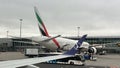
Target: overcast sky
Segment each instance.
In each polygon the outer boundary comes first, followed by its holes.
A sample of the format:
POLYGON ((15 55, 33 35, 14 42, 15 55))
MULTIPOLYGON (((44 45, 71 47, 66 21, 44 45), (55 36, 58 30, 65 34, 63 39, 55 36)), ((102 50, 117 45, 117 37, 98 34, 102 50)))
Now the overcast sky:
POLYGON ((77 36, 78 32, 77 31, 77 27, 80 27, 80 35, 87 34, 89 35, 87 36, 112 36, 110 35, 116 36, 120 36, 120 0, 0 0, 0 37, 6 37, 7 33, 7 31, 9 31, 8 35, 19 36, 19 32, 20 20, 18 19, 23 19, 22 23, 22 36, 36 36, 40 35, 37 24, 38 23, 34 13, 34 11, 33 7, 36 6, 38 9, 40 13, 40 15, 45 24, 48 31, 51 35, 56 35, 60 34, 64 36, 77 36))

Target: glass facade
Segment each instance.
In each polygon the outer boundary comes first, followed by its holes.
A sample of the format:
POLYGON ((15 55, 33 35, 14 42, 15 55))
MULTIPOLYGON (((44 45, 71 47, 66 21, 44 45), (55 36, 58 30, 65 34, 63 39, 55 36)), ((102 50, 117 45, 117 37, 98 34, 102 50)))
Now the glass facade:
POLYGON ((36 44, 32 44, 32 40, 24 39, 13 39, 12 44, 13 42, 13 47, 15 51, 23 51, 27 48, 35 48, 40 49, 41 48, 40 45, 36 44), (26 43, 29 42, 31 43, 26 43), (21 41, 23 42, 20 42, 21 41))
MULTIPOLYGON (((110 36, 112 37, 88 37, 86 38, 86 42, 90 43, 91 44, 102 44, 111 43, 120 42, 120 37, 116 37, 110 36)), ((67 38, 71 39, 76 40, 80 39, 80 37, 65 37, 63 38, 67 38)))

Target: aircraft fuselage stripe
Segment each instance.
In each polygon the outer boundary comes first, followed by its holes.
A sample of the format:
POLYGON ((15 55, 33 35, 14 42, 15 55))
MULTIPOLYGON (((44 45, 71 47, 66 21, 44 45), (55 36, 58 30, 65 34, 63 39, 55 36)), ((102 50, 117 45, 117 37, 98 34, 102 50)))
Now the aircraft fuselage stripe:
POLYGON ((55 44, 56 44, 59 49, 60 47, 60 46, 56 39, 54 39, 56 38, 52 39, 55 44))

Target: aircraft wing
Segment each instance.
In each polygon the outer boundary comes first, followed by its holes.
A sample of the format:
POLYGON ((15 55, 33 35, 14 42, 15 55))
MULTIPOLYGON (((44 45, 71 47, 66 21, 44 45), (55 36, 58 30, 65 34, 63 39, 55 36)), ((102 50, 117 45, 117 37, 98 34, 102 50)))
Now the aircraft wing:
POLYGON ((40 44, 36 42, 32 42, 24 41, 12 41, 15 42, 20 43, 31 44, 35 44, 33 45, 38 44, 40 44))
POLYGON ((0 64, 0 68, 13 68, 25 66, 29 66, 33 65, 34 66, 33 64, 44 62, 52 60, 60 59, 74 56, 77 52, 79 47, 80 47, 83 42, 85 39, 87 35, 85 35, 72 47, 74 48, 72 48, 68 51, 61 55, 52 56, 44 57, 31 58, 27 59, 11 60, 7 61, 1 61, 0 64))
MULTIPOLYGON (((53 37, 47 37, 49 38, 39 41, 40 42, 30 39, 32 38, 21 38, 23 39, 31 40, 33 42, 25 41, 12 41, 15 42, 20 43, 33 44, 39 44, 41 42, 47 42, 53 39, 61 36, 62 35, 58 35, 53 37)), ((13 38, 16 38, 21 39, 17 37, 16 37, 13 38)))
POLYGON ((59 36, 49 37, 47 39, 40 41, 43 42, 49 41, 53 39, 61 36, 62 35, 57 35, 59 36))
POLYGON ((16 60, 2 61, 0 63, 0 68, 14 68, 18 67, 27 66, 38 63, 45 62, 51 60, 60 59, 70 57, 73 55, 56 55, 56 56, 42 57, 34 58, 22 59, 16 60))

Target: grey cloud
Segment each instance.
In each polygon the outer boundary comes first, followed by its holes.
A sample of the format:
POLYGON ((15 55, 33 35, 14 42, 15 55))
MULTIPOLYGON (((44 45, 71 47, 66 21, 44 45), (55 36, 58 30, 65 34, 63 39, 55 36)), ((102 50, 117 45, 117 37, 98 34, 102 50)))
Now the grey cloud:
POLYGON ((120 7, 120 1, 118 0, 112 1, 114 0, 32 0, 28 1, 22 0, 11 0, 13 1, 7 0, 1 0, 0 3, 0 24, 1 25, 3 29, 0 29, 1 31, 5 29, 7 30, 8 29, 14 32, 14 33, 18 33, 15 31, 19 30, 19 19, 23 18, 23 31, 29 33, 29 32, 31 33, 32 31, 32 36, 35 32, 35 34, 39 34, 39 31, 37 27, 37 21, 35 17, 33 7, 36 5, 40 13, 40 15, 48 29, 50 34, 55 33, 69 33, 67 34, 72 33, 77 31, 77 28, 79 25, 81 32, 86 32, 91 35, 91 34, 93 35, 91 32, 95 33, 94 34, 94 35, 101 34, 102 32, 102 31, 108 33, 110 32, 114 33, 113 30, 117 30, 120 29, 119 25, 120 19, 120 10, 119 5, 120 7), (101 32, 98 33, 97 31, 101 31, 101 32), (110 30, 109 31, 109 32, 106 31, 110 30))

